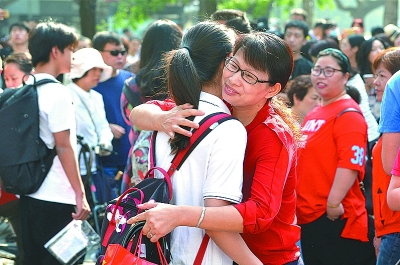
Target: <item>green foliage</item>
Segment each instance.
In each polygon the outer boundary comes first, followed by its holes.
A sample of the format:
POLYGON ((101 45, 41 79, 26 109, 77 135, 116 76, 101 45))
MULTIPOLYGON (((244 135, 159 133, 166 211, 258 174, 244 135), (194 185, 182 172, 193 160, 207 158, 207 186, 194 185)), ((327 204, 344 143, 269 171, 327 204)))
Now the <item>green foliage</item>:
POLYGON ((270 1, 276 1, 274 0, 220 0, 217 6, 217 9, 236 9, 241 10, 246 12, 249 17, 258 17, 265 16, 268 5, 270 1))
POLYGON ((178 0, 120 0, 118 2, 117 9, 116 13, 114 17, 114 23, 117 28, 121 28, 128 27, 135 28, 141 23, 147 19, 151 17, 151 15, 163 9, 167 5, 171 4, 175 4, 178 0))
POLYGON ((317 3, 315 3, 318 8, 322 10, 327 9, 331 10, 336 8, 336 6, 334 2, 334 0, 313 0, 317 3))
MULTIPOLYGON (((191 0, 118 0, 117 9, 114 19, 114 26, 117 28, 122 28, 129 27, 135 29, 140 24, 151 17, 155 13, 161 10, 167 5, 179 3, 189 4, 191 0)), ((250 19, 262 17, 270 13, 269 6, 278 6, 281 8, 283 17, 288 16, 290 10, 295 7, 302 7, 302 0, 218 0, 218 4, 217 9, 237 9, 245 11, 250 19)), ((334 9, 335 7, 334 0, 314 0, 319 9, 334 9)), ((198 0, 201 1, 209 1, 207 0, 198 0)))
MULTIPOLYGON (((271 10, 267 9, 273 4, 282 8, 284 13, 288 14, 291 8, 302 6, 301 0, 220 0, 218 5, 218 9, 237 9, 242 10, 246 12, 249 18, 257 18, 268 15, 271 10)), ((331 0, 325 0, 327 1, 333 1, 331 0)))

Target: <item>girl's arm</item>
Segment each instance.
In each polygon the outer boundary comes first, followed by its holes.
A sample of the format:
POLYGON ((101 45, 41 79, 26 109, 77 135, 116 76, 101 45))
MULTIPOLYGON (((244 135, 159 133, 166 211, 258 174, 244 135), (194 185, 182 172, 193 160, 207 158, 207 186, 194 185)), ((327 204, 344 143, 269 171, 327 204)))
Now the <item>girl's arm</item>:
POLYGON ((151 104, 142 104, 132 109, 130 116, 130 121, 136 126, 141 129, 146 130, 162 131, 168 134, 172 138, 174 137, 174 133, 178 133, 189 137, 193 134, 191 132, 184 129, 180 126, 184 126, 192 128, 198 128, 198 124, 187 119, 186 118, 190 116, 200 116, 204 115, 204 112, 200 110, 194 109, 192 105, 188 104, 172 107, 172 105, 163 106, 163 110, 159 105, 151 104))
MULTIPOLYGON (((206 232, 210 237, 223 252, 238 264, 258 264, 262 265, 262 263, 250 250, 238 232, 227 232, 212 230, 206 230, 206 232)), ((207 209, 212 210, 212 208, 222 208, 219 206, 228 205, 230 202, 214 199, 205 199, 205 206, 207 206, 207 209)), ((200 221, 200 218, 196 224, 200 221)), ((201 223, 205 220, 203 219, 201 223)))

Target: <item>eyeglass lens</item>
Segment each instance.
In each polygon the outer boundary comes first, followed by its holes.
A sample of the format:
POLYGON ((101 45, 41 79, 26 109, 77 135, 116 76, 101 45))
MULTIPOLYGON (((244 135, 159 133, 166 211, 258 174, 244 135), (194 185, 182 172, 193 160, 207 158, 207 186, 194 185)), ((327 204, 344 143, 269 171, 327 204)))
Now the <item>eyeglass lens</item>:
POLYGON ((111 50, 113 51, 109 51, 112 56, 118 56, 118 54, 124 55, 126 52, 126 50, 111 50))

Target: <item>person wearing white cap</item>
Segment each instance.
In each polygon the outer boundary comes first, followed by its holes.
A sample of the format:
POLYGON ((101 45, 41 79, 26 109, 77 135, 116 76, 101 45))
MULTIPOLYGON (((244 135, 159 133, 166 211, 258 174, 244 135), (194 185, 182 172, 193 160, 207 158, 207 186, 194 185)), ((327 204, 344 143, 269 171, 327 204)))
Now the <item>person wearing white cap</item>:
POLYGON ((389 24, 384 27, 384 31, 386 35, 387 36, 389 37, 391 42, 393 42, 393 45, 396 47, 400 46, 400 28, 393 24, 389 24))
POLYGON ((113 136, 106 117, 102 95, 91 89, 99 83, 111 78, 112 68, 105 64, 99 51, 92 48, 84 48, 77 51, 73 54, 73 58, 70 75, 72 82, 66 86, 71 90, 75 111, 77 135, 81 142, 78 144, 78 148, 80 171, 83 179, 91 178, 96 189, 94 202, 103 203, 107 200, 104 197, 105 192, 105 187, 100 175, 97 174, 97 165, 94 153, 95 149, 100 156, 105 156, 111 154, 113 147, 111 143, 113 136))

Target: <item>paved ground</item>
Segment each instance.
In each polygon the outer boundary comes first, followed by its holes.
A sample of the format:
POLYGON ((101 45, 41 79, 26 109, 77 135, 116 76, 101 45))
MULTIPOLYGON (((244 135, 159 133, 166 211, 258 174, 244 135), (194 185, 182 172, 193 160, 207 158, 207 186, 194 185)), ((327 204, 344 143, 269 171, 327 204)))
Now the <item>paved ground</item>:
MULTIPOLYGON (((7 240, 8 236, 13 233, 8 224, 6 220, 5 222, 0 216, 0 265, 14 265, 14 261, 15 255, 17 252, 17 248, 15 243, 16 242, 7 240)), ((92 254, 97 251, 95 249, 91 249, 87 254, 85 257, 85 262, 82 264, 87 265, 94 265, 95 263, 96 262, 91 259, 92 254)))

